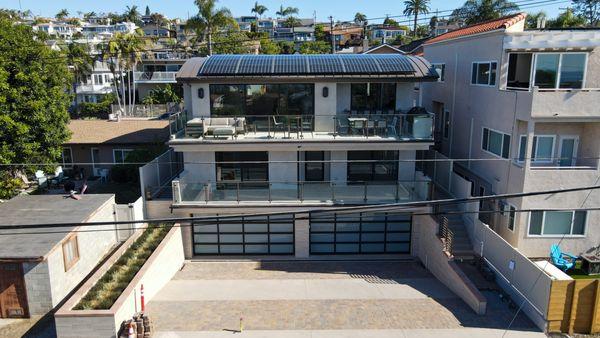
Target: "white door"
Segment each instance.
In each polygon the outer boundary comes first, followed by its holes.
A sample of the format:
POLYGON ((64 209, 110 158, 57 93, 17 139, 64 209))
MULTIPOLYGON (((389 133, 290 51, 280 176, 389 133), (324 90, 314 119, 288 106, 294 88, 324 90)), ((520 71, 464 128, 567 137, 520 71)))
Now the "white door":
POLYGON ((559 166, 572 166, 576 164, 577 151, 578 145, 578 136, 561 136, 560 141, 559 158, 558 162, 559 166))
POLYGON ((97 167, 96 163, 99 163, 99 157, 100 157, 98 148, 91 148, 91 157, 92 161, 93 175, 96 176, 100 176, 100 168, 97 167))

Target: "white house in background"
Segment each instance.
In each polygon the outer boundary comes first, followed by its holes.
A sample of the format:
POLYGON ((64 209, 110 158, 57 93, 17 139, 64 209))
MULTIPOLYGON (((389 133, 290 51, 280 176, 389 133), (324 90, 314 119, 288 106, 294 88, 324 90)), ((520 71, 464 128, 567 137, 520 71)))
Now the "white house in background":
POLYGON ((93 68, 92 73, 81 77, 75 82, 75 92, 76 96, 75 99, 77 103, 81 103, 85 102, 92 103, 96 103, 101 102, 104 97, 109 94, 114 93, 113 75, 110 71, 106 62, 96 61, 93 68))
MULTIPOLYGON (((441 74, 438 82, 427 84, 423 94, 423 104, 437 115, 439 151, 454 159, 485 159, 489 161, 455 161, 454 171, 473 183, 472 195, 501 194, 597 185, 599 181, 600 131, 600 30, 524 30, 526 14, 522 13, 448 32, 428 40, 424 46, 424 55, 441 74)), ((560 242, 562 249, 577 255, 589 250, 600 243, 600 232, 597 228, 600 211, 573 211, 588 207, 597 207, 600 203, 600 190, 506 200, 496 205, 481 205, 486 210, 499 208, 505 212, 492 217, 488 214, 480 216, 498 233, 529 257, 548 257, 551 244, 560 242), (514 212, 518 209, 535 209, 531 212, 514 212)))
POLYGON ((92 38, 96 37, 101 38, 108 38, 112 37, 115 33, 133 33, 138 27, 135 23, 127 22, 123 22, 121 23, 110 24, 90 23, 84 23, 81 31, 84 37, 88 38, 92 38))
POLYGON ((50 22, 31 25, 34 31, 39 31, 44 32, 50 35, 56 37, 63 39, 69 39, 73 38, 73 35, 77 33, 82 31, 82 27, 75 25, 63 22, 57 21, 50 21, 50 22))
MULTIPOLYGON (((176 122, 184 128, 173 134, 169 145, 184 156, 184 170, 172 184, 173 195, 170 200, 146 201, 149 216, 169 215, 253 213, 348 205, 362 205, 429 199, 429 179, 415 169, 416 151, 428 150, 433 143, 433 115, 422 109, 416 85, 425 81, 436 81, 437 75, 429 63, 422 58, 402 55, 366 55, 216 55, 206 58, 190 58, 177 74, 177 79, 183 86, 186 117, 176 122)), ((335 247, 332 232, 324 236, 315 235, 310 243, 312 253, 393 253, 410 253, 410 231, 408 227, 402 236, 389 236, 387 242, 381 237, 376 246, 359 247, 357 238, 347 238, 347 247, 339 243, 335 247)), ((193 250, 188 246, 187 256, 204 254, 249 253, 242 245, 216 244, 218 236, 194 236, 190 233, 186 243, 193 243, 193 250)), ((256 254, 290 254, 294 243, 281 244, 271 252, 267 245, 252 248, 256 254)), ((286 226, 281 229, 288 238, 294 230, 286 226)), ((404 220, 403 226, 410 227, 410 221, 404 220)), ((377 236, 383 236, 385 231, 380 229, 377 236)))

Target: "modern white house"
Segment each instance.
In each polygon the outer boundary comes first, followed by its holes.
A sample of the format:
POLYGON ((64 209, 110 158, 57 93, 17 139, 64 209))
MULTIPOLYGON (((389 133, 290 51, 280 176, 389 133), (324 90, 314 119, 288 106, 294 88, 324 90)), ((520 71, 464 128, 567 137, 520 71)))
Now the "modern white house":
POLYGON ((96 103, 101 102, 105 95, 110 94, 114 92, 113 75, 105 62, 95 61, 91 74, 86 75, 78 79, 77 80, 74 85, 75 95, 75 99, 77 103, 81 103, 85 102, 90 103, 96 103))
MULTIPOLYGON (((597 185, 600 177, 598 158, 600 154, 600 55, 600 31, 583 29, 561 30, 524 30, 526 14, 522 13, 448 32, 426 41, 423 55, 434 65, 440 76, 437 82, 427 84, 423 92, 423 105, 436 114, 436 143, 438 151, 454 160, 454 172, 472 182, 472 196, 546 190, 597 185)), ((498 213, 480 215, 492 228, 514 246, 530 257, 547 257, 552 244, 559 243, 563 250, 577 255, 597 247, 600 240, 600 231, 595 230, 600 212, 577 210, 597 206, 600 201, 600 191, 590 190, 570 193, 512 199, 496 203, 482 203, 481 210, 502 210, 498 213), (531 212, 516 212, 522 209, 531 212)))
POLYGON ((137 97, 141 100, 152 90, 158 88, 167 84, 176 85, 177 83, 175 76, 178 71, 189 57, 187 54, 183 53, 169 51, 165 49, 157 49, 153 51, 144 53, 141 61, 138 65, 138 69, 133 73, 136 89, 138 94, 137 97))
MULTIPOLYGON (((176 76, 183 87, 186 111, 172 125, 173 134, 169 144, 175 152, 184 154, 184 170, 172 183, 172 198, 146 201, 148 216, 181 215, 214 215, 304 210, 337 206, 350 206, 428 200, 430 179, 415 169, 416 152, 429 149, 433 144, 433 115, 420 107, 419 85, 426 81, 436 81, 438 75, 424 58, 395 54, 363 55, 220 55, 188 59, 176 76)), ((277 234, 286 239, 287 244, 273 247, 257 245, 248 251, 240 244, 217 244, 219 229, 205 236, 189 234, 185 242, 195 243, 186 250, 187 256, 206 254, 293 253, 295 228, 286 220, 271 219, 276 224, 283 223, 277 234)), ((360 253, 357 229, 344 252, 341 244, 334 249, 332 231, 314 235, 310 248, 311 253, 360 253)), ((410 221, 404 218, 404 232, 409 234, 395 245, 384 245, 383 230, 377 230, 382 237, 377 246, 371 247, 372 253, 410 253, 410 221)), ((256 231, 264 235, 262 219, 256 231)), ((307 236, 302 245, 309 246, 309 240, 307 236)), ((318 231, 318 226, 311 226, 312 231, 318 231)))

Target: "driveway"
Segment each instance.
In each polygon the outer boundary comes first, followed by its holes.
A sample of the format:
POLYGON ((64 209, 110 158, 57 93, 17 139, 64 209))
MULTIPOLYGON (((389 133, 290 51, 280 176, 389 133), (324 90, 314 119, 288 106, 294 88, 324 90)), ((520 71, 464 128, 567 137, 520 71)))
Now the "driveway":
MULTIPOLYGON (((147 307, 158 337, 200 337, 229 336, 240 329, 240 317, 243 327, 242 337, 339 337, 354 336, 405 337, 422 337, 429 333, 437 337, 459 337, 470 335, 481 337, 501 337, 514 314, 495 294, 488 294, 488 314, 479 317, 462 301, 417 263, 410 261, 343 261, 281 262, 189 262, 152 300, 147 307)), ((506 337, 543 336, 526 317, 518 316, 506 337)))

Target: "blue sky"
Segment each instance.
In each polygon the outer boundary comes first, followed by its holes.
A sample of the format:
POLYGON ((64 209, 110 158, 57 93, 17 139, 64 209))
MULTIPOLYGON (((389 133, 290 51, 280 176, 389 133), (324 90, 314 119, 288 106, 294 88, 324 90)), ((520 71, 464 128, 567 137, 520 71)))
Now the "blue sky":
MULTIPOLYGON (((196 13, 195 7, 192 0, 144 0, 140 1, 122 0, 106 0, 94 1, 72 0, 20 0, 23 9, 30 9, 35 15, 52 16, 63 8, 67 8, 72 15, 77 15, 77 11, 87 12, 92 11, 99 12, 123 12, 126 6, 137 5, 143 11, 147 4, 153 12, 160 12, 171 18, 176 17, 185 18, 196 13)), ((329 15, 333 15, 335 20, 351 20, 357 11, 364 13, 370 18, 401 15, 403 8, 403 0, 296 0, 292 1, 272 0, 262 0, 258 2, 270 8, 266 15, 274 16, 280 5, 298 7, 301 17, 312 17, 315 11, 318 21, 325 21, 329 15)), ((254 5, 254 0, 220 0, 219 4, 230 9, 234 16, 250 15, 250 8, 254 5)), ((542 3, 543 7, 537 7, 524 10, 535 12, 542 9, 550 16, 555 16, 560 9, 569 5, 568 1, 557 0, 553 4, 542 3)), ((430 0, 430 7, 432 11, 437 10, 441 11, 455 8, 460 6, 465 0, 430 0)), ((19 0, 0 0, 0 8, 19 9, 19 0)), ((512 0, 524 4, 528 2, 536 6, 541 0, 512 0)), ((406 18, 400 18, 397 20, 409 20, 406 18)))

